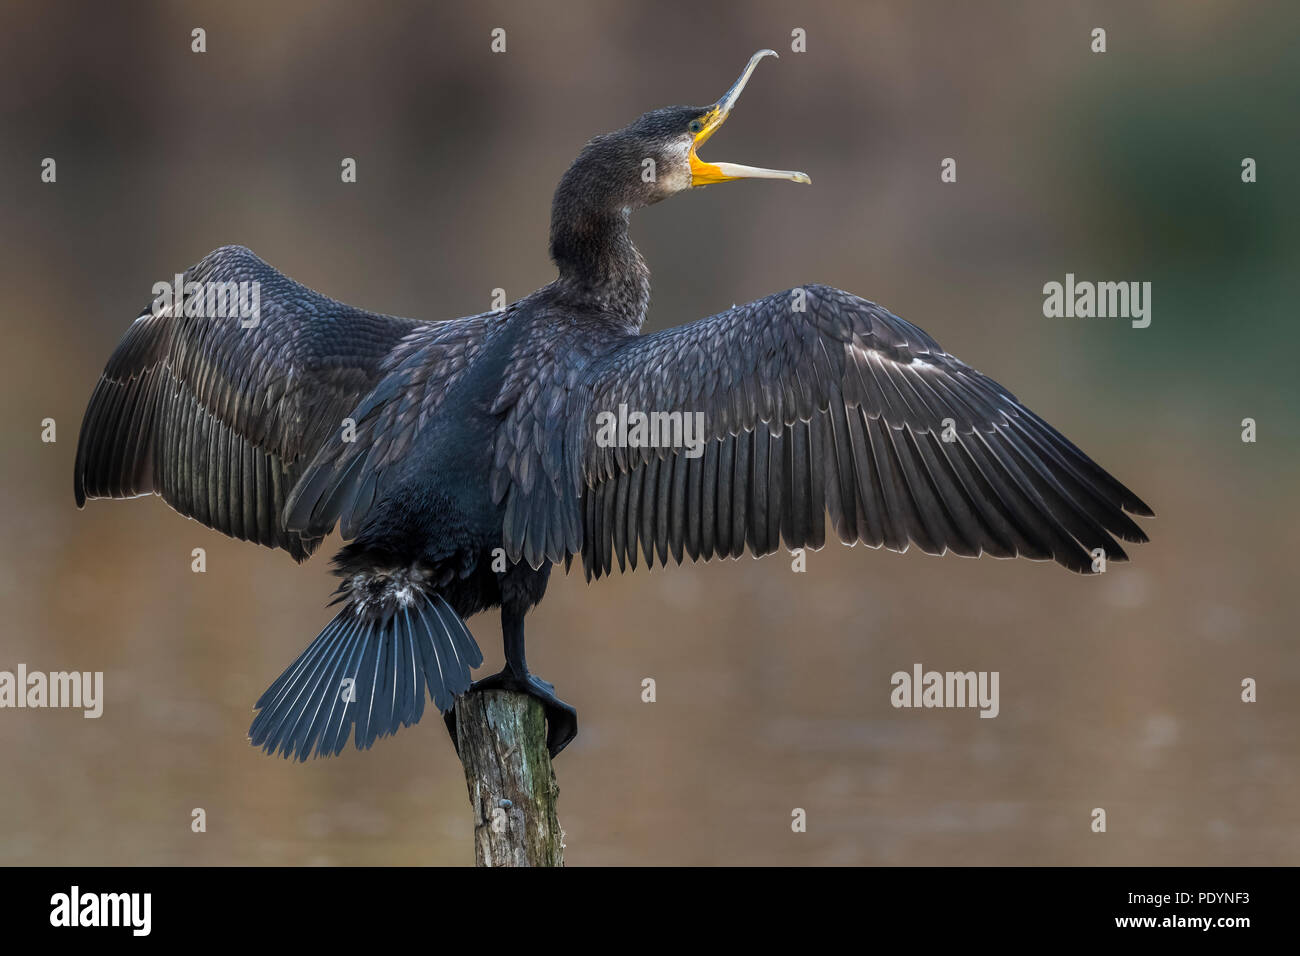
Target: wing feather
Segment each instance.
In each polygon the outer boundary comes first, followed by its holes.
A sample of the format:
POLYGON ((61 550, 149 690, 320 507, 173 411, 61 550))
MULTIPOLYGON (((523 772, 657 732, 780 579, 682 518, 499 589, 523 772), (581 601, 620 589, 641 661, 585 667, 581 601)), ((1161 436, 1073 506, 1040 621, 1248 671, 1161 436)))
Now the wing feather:
POLYGON ((185 283, 257 283, 260 320, 246 329, 238 315, 211 317, 189 315, 183 304, 168 304, 141 312, 109 360, 89 402, 79 438, 74 483, 79 507, 89 498, 124 498, 155 492, 178 511, 228 535, 285 550, 301 561, 313 551, 323 534, 287 529, 280 517, 286 497, 327 436, 380 379, 387 354, 421 323, 352 308, 315 292, 281 274, 244 247, 230 246, 214 251, 183 274, 185 283))
MULTIPOLYGON (((705 558, 769 553, 781 546, 819 548, 825 543, 825 517, 842 541, 901 551, 913 545, 927 552, 1050 559, 1083 574, 1092 570, 1092 551, 1101 547, 1110 561, 1127 558, 1119 541, 1147 540, 1129 514, 1151 516, 1151 508, 998 384, 948 354, 929 335, 873 303, 823 285, 803 288, 804 309, 795 309, 795 290, 761 299, 689 325, 626 341, 588 366, 566 411, 579 436, 565 451, 575 464, 578 486, 570 500, 550 507, 572 510, 583 536, 567 550, 582 554, 588 576, 607 574, 640 544, 646 562, 705 558), (685 448, 605 447, 593 439, 597 415, 622 406, 645 413, 703 413, 705 442, 697 460, 685 448)), ((516 536, 515 549, 559 561, 564 543, 555 535, 534 549, 516 536)))

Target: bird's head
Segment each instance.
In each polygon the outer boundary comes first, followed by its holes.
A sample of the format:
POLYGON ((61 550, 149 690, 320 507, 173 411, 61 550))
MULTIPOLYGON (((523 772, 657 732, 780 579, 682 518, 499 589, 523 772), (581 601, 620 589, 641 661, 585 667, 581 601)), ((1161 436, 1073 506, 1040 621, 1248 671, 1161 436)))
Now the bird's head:
POLYGON ((613 203, 628 210, 657 202, 690 188, 742 179, 776 179, 808 184, 812 180, 803 172, 769 169, 726 162, 710 162, 699 156, 698 150, 724 125, 760 59, 777 53, 763 49, 752 56, 739 78, 718 101, 708 106, 674 106, 648 112, 624 129, 592 139, 566 176, 568 189, 608 196, 613 203))

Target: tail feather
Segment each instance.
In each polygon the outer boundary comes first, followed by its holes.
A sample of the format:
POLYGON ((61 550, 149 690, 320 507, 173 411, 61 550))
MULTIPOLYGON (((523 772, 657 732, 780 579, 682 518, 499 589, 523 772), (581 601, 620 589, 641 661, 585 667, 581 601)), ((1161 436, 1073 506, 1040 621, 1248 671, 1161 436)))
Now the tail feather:
MULTIPOLYGON (((436 664, 443 675, 445 686, 468 684, 471 670, 481 664, 482 656, 464 623, 447 604, 440 603, 422 609, 429 619, 429 629, 439 637, 436 664)), ((446 707, 439 705, 444 712, 451 707, 453 701, 447 698, 446 707)), ((426 667, 428 666, 426 646, 426 667)))
POLYGON ((471 685, 470 671, 482 663, 482 653, 462 620, 440 595, 420 592, 412 601, 377 614, 349 601, 300 656, 257 701, 257 714, 249 731, 250 741, 269 753, 305 760, 308 756, 340 754, 355 725, 355 744, 360 749, 368 749, 377 738, 395 733, 400 727, 414 725, 424 714, 426 692, 444 714, 471 685))
POLYGON ((259 745, 264 741, 287 741, 292 739, 312 701, 311 690, 319 686, 329 664, 361 625, 360 621, 340 621, 341 613, 260 698, 256 706, 260 711, 249 734, 259 745))

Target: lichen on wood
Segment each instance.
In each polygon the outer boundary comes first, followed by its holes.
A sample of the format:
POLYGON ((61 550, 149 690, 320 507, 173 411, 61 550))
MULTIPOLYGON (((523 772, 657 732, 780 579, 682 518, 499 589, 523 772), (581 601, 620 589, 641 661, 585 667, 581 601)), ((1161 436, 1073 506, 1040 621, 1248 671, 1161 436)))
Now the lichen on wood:
POLYGON ((537 699, 515 691, 485 690, 471 692, 456 701, 458 749, 464 769, 473 814, 476 862, 477 866, 562 866, 564 843, 556 809, 559 790, 547 748, 544 709, 537 699))

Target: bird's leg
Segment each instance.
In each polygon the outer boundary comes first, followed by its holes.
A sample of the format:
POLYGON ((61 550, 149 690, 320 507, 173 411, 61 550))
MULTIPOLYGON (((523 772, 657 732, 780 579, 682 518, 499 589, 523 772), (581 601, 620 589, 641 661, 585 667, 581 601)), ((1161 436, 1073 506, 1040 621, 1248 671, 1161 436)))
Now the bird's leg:
MULTIPOLYGON (((553 685, 529 673, 526 663, 524 629, 524 614, 503 610, 502 615, 504 647, 506 662, 502 671, 473 683, 469 692, 492 689, 511 690, 531 695, 542 703, 546 717, 548 750, 553 759, 577 734, 576 709, 555 697, 553 685)), ((454 708, 443 716, 454 744, 458 744, 454 708)))

